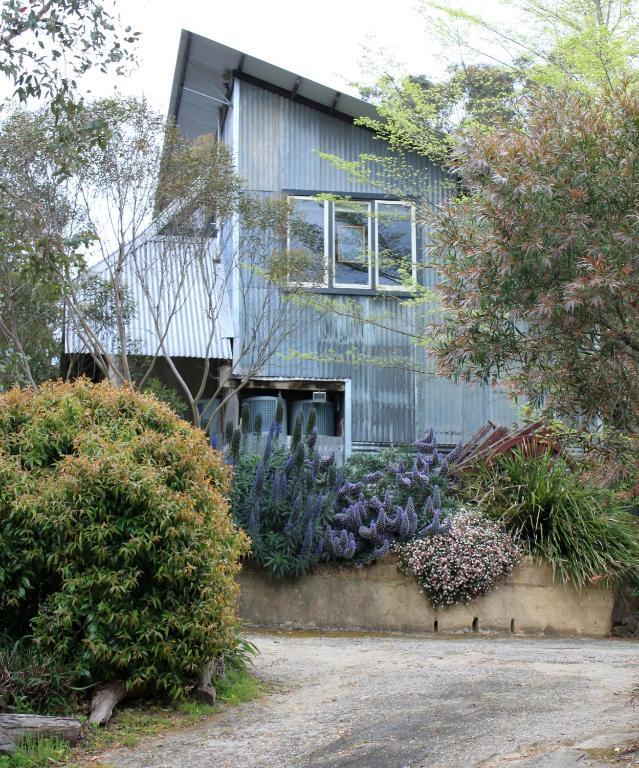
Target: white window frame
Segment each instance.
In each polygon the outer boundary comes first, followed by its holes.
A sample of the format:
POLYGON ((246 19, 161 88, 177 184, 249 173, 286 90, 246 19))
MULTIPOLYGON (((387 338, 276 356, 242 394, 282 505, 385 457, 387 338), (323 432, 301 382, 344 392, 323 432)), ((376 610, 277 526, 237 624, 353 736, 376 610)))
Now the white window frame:
POLYGON ((364 290, 370 290, 373 286, 373 260, 376 258, 373 252, 373 225, 372 216, 373 208, 372 201, 368 200, 359 200, 355 198, 344 203, 334 202, 331 207, 332 213, 332 239, 331 248, 332 254, 331 258, 332 262, 332 287, 337 288, 344 288, 364 290), (367 208, 368 212, 367 241, 368 275, 368 279, 366 284, 360 283, 355 284, 338 282, 336 277, 337 271, 337 238, 336 215, 337 209, 341 204, 345 209, 349 203, 367 208))
POLYGON ((410 207, 411 227, 411 275, 414 282, 417 280, 417 242, 416 211, 414 206, 401 201, 395 201, 375 200, 375 285, 377 290, 394 292, 406 290, 406 286, 396 285, 387 285, 381 284, 379 276, 379 206, 390 206, 392 205, 406 207, 410 207))
MULTIPOLYGON (((328 240, 329 228, 329 208, 328 201, 319 199, 313 196, 290 195, 286 198, 290 205, 291 201, 302 200, 308 200, 322 205, 323 211, 323 217, 324 265, 324 283, 308 282, 295 283, 296 286, 307 288, 329 288, 329 244, 328 240)), ((286 238, 287 250, 291 250, 291 238, 290 225, 287 223, 287 236, 286 238)))

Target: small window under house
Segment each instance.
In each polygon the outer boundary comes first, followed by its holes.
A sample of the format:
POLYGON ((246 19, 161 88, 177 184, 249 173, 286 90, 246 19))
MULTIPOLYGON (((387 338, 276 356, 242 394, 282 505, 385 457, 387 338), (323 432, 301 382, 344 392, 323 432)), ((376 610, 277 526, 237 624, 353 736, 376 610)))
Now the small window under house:
POLYGON ((292 213, 288 233, 287 244, 291 260, 291 283, 310 288, 368 292, 373 291, 406 292, 411 281, 416 281, 417 238, 414 207, 399 201, 350 199, 337 201, 298 196, 289 198, 292 213))

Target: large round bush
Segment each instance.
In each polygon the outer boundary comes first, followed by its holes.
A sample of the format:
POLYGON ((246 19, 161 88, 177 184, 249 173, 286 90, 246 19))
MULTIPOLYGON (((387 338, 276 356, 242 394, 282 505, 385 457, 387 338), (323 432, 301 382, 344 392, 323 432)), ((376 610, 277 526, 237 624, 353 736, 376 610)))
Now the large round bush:
POLYGON ((80 381, 73 384, 51 383, 34 392, 14 389, 0 397, 0 629, 12 638, 30 635, 34 644, 74 670, 74 678, 86 684, 125 678, 129 684, 176 696, 185 694, 205 662, 235 644, 238 561, 247 548, 246 537, 234 526, 228 512, 229 474, 218 453, 210 449, 203 434, 184 423, 156 399, 122 389, 80 381))
POLYGON ((483 517, 472 511, 464 510, 450 517, 451 525, 449 533, 415 539, 398 549, 400 564, 404 570, 416 576, 428 598, 435 607, 451 605, 472 600, 486 593, 510 575, 521 555, 519 546, 508 532, 498 524, 483 517))

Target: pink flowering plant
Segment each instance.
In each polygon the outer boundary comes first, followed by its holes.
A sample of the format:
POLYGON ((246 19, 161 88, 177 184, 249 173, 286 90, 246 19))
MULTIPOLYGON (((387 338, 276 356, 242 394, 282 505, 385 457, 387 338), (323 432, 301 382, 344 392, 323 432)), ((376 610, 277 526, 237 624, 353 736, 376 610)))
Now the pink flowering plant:
POLYGON ((522 555, 520 545, 502 526, 481 516, 475 511, 463 509, 450 517, 450 530, 444 535, 427 536, 415 539, 396 548, 402 570, 415 576, 434 607, 441 607, 470 601, 486 593, 509 576, 522 555))

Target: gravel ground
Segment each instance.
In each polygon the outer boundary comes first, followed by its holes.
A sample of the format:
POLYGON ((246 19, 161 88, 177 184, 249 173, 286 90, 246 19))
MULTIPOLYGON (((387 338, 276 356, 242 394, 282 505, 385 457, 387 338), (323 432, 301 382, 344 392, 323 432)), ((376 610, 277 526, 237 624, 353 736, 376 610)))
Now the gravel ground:
POLYGON ((123 768, 514 768, 582 768, 601 765, 595 748, 624 743, 639 732, 639 712, 628 705, 629 690, 637 673, 639 644, 627 641, 472 637, 443 639, 395 637, 262 634, 252 638, 261 650, 255 672, 273 687, 273 692, 259 701, 228 710, 200 727, 147 741, 135 750, 119 750, 100 757, 100 764, 123 768))

